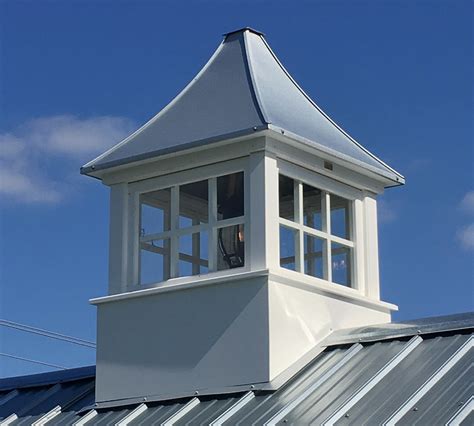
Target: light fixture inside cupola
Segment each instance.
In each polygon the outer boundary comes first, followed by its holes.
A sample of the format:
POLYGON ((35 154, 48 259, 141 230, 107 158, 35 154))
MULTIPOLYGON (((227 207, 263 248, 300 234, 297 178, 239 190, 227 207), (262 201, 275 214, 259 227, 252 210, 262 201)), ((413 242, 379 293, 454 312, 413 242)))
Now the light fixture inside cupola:
POLYGON ((275 389, 300 368, 324 336, 336 329, 388 322, 395 306, 380 300, 378 262, 377 197, 385 188, 403 183, 403 177, 360 145, 332 121, 291 78, 259 32, 247 28, 227 34, 218 49, 192 82, 161 112, 130 137, 83 167, 82 172, 101 179, 110 189, 109 295, 91 301, 98 306, 96 402, 162 399, 252 389, 275 389))
MULTIPOLYGON (((224 220, 244 216, 244 184, 243 173, 239 172, 225 177, 224 179, 218 180, 218 214, 220 218, 224 220)), ((218 235, 218 242, 221 255, 219 261, 223 261, 230 268, 244 267, 245 261, 244 230, 244 224, 239 224, 225 228, 219 228, 218 235)))

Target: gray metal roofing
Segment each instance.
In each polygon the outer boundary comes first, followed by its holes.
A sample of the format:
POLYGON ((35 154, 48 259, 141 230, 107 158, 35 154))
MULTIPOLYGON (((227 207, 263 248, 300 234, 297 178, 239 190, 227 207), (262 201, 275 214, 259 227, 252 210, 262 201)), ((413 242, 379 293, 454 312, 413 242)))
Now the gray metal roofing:
POLYGON ((473 368, 474 314, 465 314, 375 327, 367 327, 337 332, 328 347, 278 390, 204 396, 100 409, 94 410, 94 395, 95 371, 93 367, 0 380, 0 424, 25 425, 43 419, 49 425, 69 425, 81 419, 88 425, 112 425, 119 424, 142 425, 200 425, 221 424, 244 425, 283 424, 311 424, 404 425, 471 424, 474 406, 473 368))
POLYGON ((335 156, 358 164, 398 183, 403 182, 403 177, 360 145, 329 118, 296 83, 275 56, 260 32, 246 28, 228 34, 205 66, 176 98, 140 129, 120 143, 83 167, 82 172, 86 174, 99 170, 231 137, 249 134, 259 130, 268 129, 279 132, 283 131, 294 138, 335 156))

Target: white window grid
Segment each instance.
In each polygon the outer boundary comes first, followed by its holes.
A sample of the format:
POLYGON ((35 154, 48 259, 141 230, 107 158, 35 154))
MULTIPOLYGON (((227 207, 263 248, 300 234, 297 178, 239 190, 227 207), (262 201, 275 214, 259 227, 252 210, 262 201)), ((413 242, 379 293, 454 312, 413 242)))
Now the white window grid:
MULTIPOLYGON (((244 215, 227 219, 219 220, 217 213, 217 176, 204 179, 181 183, 164 188, 158 187, 151 191, 170 188, 171 190, 169 218, 165 217, 164 222, 169 221, 169 230, 157 233, 145 235, 141 235, 142 226, 139 221, 139 258, 141 255, 142 243, 169 239, 170 243, 169 252, 170 259, 169 266, 170 270, 166 274, 170 279, 179 277, 179 259, 193 263, 193 268, 199 263, 208 268, 208 273, 217 272, 218 233, 219 229, 232 226, 245 225, 245 219, 247 212, 247 203, 244 201, 244 215), (200 180, 208 180, 208 219, 207 223, 201 223, 186 227, 180 227, 179 219, 180 215, 179 196, 179 187, 200 180), (191 256, 183 253, 179 253, 179 241, 180 237, 201 232, 207 232, 208 238, 208 260, 206 265, 199 256, 191 256)), ((244 192, 246 188, 246 174, 244 170, 232 170, 231 172, 222 174, 221 176, 234 173, 244 172, 244 192)), ((147 249, 163 254, 166 250, 155 246, 152 248, 148 244, 147 249)), ((246 245, 248 245, 248 227, 244 226, 244 240, 246 245)), ((139 217, 141 218, 141 203, 140 205, 139 217)), ((181 211, 181 216, 185 215, 186 212, 181 211)), ((140 193, 151 192, 148 190, 140 193)), ((140 277, 138 277, 138 283, 140 283, 140 277)))
MULTIPOLYGON (((349 199, 347 216, 350 240, 331 234, 331 193, 321 188, 316 188, 321 190, 321 211, 322 231, 304 224, 303 185, 305 184, 315 187, 314 184, 299 180, 289 174, 281 173, 294 181, 294 221, 279 216, 279 224, 291 230, 295 231, 295 271, 301 273, 305 273, 304 240, 306 234, 323 239, 323 279, 333 283, 332 270, 332 243, 336 243, 342 246, 350 249, 350 281, 351 287, 357 288, 356 277, 354 271, 355 256, 354 251, 355 245, 353 241, 354 237, 353 221, 353 200, 349 199)), ((284 258, 280 258, 285 263, 290 259, 284 258)))

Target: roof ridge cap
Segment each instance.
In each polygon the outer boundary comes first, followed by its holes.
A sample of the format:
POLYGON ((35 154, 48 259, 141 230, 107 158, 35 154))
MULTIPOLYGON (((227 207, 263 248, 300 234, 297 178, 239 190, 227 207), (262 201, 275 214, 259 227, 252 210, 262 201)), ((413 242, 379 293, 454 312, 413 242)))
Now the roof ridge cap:
POLYGON ((239 29, 228 32, 223 34, 224 37, 228 37, 230 35, 242 32, 243 33, 247 32, 248 31, 256 34, 261 36, 265 36, 265 34, 264 33, 247 26, 246 26, 239 29))

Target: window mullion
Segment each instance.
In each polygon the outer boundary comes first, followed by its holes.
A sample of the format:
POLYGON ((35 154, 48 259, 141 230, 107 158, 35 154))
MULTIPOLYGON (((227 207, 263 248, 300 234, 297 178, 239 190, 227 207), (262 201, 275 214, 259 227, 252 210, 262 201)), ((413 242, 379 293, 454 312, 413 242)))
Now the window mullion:
POLYGON ((331 243, 330 239, 331 227, 330 204, 330 194, 324 191, 322 193, 321 205, 322 215, 322 225, 323 231, 327 234, 328 238, 326 240, 323 245, 323 273, 324 279, 328 281, 332 281, 332 274, 331 243))
POLYGON ((170 229, 171 233, 170 244, 170 278, 174 278, 178 276, 179 246, 179 239, 177 231, 179 226, 179 187, 174 185, 171 189, 170 221, 170 229))
POLYGON ((208 271, 213 272, 217 270, 217 226, 216 228, 217 220, 217 178, 210 178, 208 181, 209 204, 208 207, 209 224, 208 243, 208 271))
POLYGON ((295 181, 294 184, 294 210, 294 216, 298 225, 298 231, 295 237, 296 239, 295 243, 296 253, 295 252, 296 260, 296 270, 300 272, 304 273, 304 243, 303 220, 303 185, 299 182, 295 181))
MULTIPOLYGON (((192 274, 195 275, 199 274, 200 270, 200 261, 201 257, 200 248, 200 242, 201 234, 202 233, 198 232, 196 233, 192 233, 192 256, 195 260, 195 258, 199 259, 199 262, 193 262, 192 265, 192 274)), ((195 218, 191 221, 193 226, 199 225, 199 220, 195 218)))

